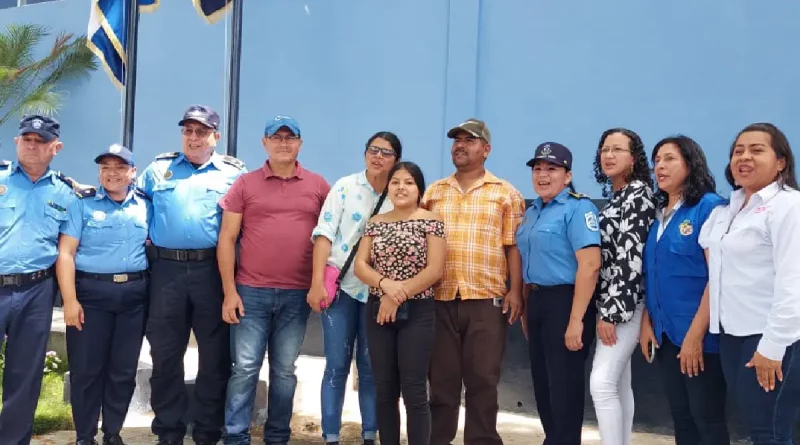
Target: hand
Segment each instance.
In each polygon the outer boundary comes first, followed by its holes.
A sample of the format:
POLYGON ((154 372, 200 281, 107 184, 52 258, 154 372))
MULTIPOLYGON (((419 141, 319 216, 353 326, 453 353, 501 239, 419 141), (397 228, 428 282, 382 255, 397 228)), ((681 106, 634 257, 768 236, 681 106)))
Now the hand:
POLYGON ((326 309, 325 302, 327 300, 328 296, 327 290, 326 290, 324 285, 320 284, 312 284, 312 285, 307 295, 307 302, 314 312, 320 313, 324 309, 326 309))
POLYGON ((660 347, 659 346, 654 334, 650 321, 643 318, 642 324, 640 330, 640 337, 639 341, 642 353, 648 362, 650 363, 653 361, 654 357, 651 356, 651 345, 655 345, 656 349, 660 347))
POLYGON ((66 326, 72 326, 76 328, 80 331, 82 330, 82 324, 85 324, 84 317, 84 312, 81 305, 76 301, 71 301, 69 302, 64 302, 63 309, 64 318, 66 326))
POLYGON ((524 305, 521 293, 518 291, 511 291, 503 298, 503 313, 508 315, 510 325, 513 325, 522 314, 524 309, 524 305))
POLYGON ((694 335, 688 332, 683 342, 680 352, 677 356, 680 361, 680 366, 682 374, 692 377, 697 376, 704 370, 703 353, 703 336, 694 335))
POLYGON ((597 328, 598 337, 605 346, 615 346, 617 339, 615 329, 615 325, 611 323, 605 321, 601 319, 598 321, 597 328))
POLYGON ((396 281, 387 278, 383 278, 381 282, 380 287, 383 291, 385 296, 392 298, 396 302, 398 306, 408 299, 409 296, 404 284, 402 282, 396 281))
POLYGON ((570 319, 567 329, 565 333, 565 344, 567 348, 571 351, 577 351, 583 348, 582 338, 583 328, 583 324, 582 320, 570 319))
POLYGON ((755 368, 757 376, 758 382, 763 389, 767 392, 771 391, 775 389, 775 381, 776 379, 781 382, 783 381, 782 367, 782 361, 771 360, 763 356, 759 353, 755 352, 752 359, 744 366, 748 368, 755 368))
POLYGON ((527 317, 523 316, 520 319, 522 330, 523 333, 527 341, 528 340, 529 340, 528 334, 527 321, 527 317))
POLYGON ((222 312, 222 317, 225 322, 231 324, 239 324, 240 318, 245 316, 245 312, 241 297, 236 291, 231 293, 227 293, 224 298, 222 312), (237 317, 237 309, 239 313, 237 317))
POLYGON ((396 321, 396 313, 399 305, 394 299, 390 297, 385 296, 380 300, 380 304, 377 317, 377 321, 379 325, 396 321))

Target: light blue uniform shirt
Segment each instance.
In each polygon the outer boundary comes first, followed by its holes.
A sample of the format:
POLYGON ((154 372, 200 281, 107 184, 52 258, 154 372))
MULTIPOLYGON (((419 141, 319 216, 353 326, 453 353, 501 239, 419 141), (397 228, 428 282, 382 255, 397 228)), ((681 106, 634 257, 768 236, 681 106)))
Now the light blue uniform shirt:
POLYGON ((103 188, 99 188, 95 193, 82 194, 81 198, 74 200, 68 209, 68 222, 63 233, 80 241, 75 258, 76 270, 92 273, 120 273, 137 272, 147 269, 148 265, 145 249, 145 243, 148 233, 148 224, 152 216, 152 205, 142 192, 131 190, 122 203, 117 203, 108 196, 103 188))
POLYGON ((222 210, 218 203, 237 178, 246 172, 244 164, 235 158, 214 153, 208 162, 196 169, 181 153, 166 153, 156 157, 155 161, 148 166, 139 178, 138 185, 146 195, 152 199, 154 216, 150 226, 150 237, 153 244, 160 247, 172 249, 204 249, 216 247, 221 222, 222 210))
POLYGON ((520 251, 522 261, 523 277, 525 283, 547 286, 574 284, 578 265, 575 252, 588 246, 600 246, 600 237, 598 221, 598 210, 588 197, 573 194, 566 188, 545 206, 541 198, 537 198, 531 207, 527 209, 522 222, 517 232, 517 245, 520 251))
POLYGON ((2 161, 0 165, 0 275, 28 273, 49 268, 55 263, 57 256, 57 245, 59 233, 64 229, 67 219, 67 209, 76 197, 62 174, 50 169, 34 183, 17 162, 2 161))

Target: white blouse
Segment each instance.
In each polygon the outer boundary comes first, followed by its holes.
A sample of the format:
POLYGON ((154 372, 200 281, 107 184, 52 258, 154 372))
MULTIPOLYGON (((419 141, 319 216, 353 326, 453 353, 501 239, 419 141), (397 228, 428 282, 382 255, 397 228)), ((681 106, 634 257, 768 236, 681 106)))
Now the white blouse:
POLYGON ((699 237, 699 244, 709 252, 710 332, 719 334, 721 326, 726 334, 741 336, 763 334, 757 348, 760 355, 773 360, 782 360, 786 348, 800 339, 800 262, 797 257, 800 252, 800 192, 773 183, 751 196, 749 203, 743 207, 745 196, 741 189, 732 193, 729 205, 716 207, 702 228, 699 237))

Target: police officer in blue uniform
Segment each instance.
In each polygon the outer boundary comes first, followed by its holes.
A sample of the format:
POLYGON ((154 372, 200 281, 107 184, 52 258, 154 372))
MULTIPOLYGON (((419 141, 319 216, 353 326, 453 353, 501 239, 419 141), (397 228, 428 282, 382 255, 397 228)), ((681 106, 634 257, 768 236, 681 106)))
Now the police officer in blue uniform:
POLYGON ((68 208, 68 223, 59 241, 59 256, 55 267, 63 301, 71 389, 70 398, 78 445, 96 445, 97 424, 102 409, 104 445, 124 445, 119 435, 135 388, 138 360, 143 340, 148 298, 147 269, 148 265, 145 248, 152 208, 149 198, 133 186, 136 171, 131 150, 119 145, 112 145, 94 158, 99 167, 100 188, 78 191, 78 198, 68 208))
POLYGON ((548 444, 577 445, 581 443, 585 388, 584 363, 595 334, 596 311, 590 303, 596 285, 601 263, 598 210, 587 196, 576 193, 572 184, 572 154, 565 146, 551 141, 537 146, 534 157, 526 163, 532 170, 533 187, 538 197, 527 211, 517 233, 517 242, 522 258, 523 277, 527 294, 526 315, 522 320, 529 342, 529 352, 536 403, 548 444))
POLYGON ((0 414, 0 444, 30 444, 34 414, 40 392, 47 343, 50 332, 56 287, 53 266, 56 261, 58 234, 66 228, 67 209, 75 198, 70 180, 50 168, 51 161, 64 145, 59 141, 60 125, 55 119, 39 115, 31 115, 23 118, 19 126, 19 136, 15 138, 17 161, 0 161, 0 335, 6 336, 5 363, 3 379, 3 405, 0 414))
POLYGON ((139 187, 152 199, 154 215, 150 228, 151 290, 149 317, 146 330, 153 360, 151 405, 155 415, 151 429, 159 438, 159 444, 182 444, 186 429, 183 419, 188 403, 184 383, 183 361, 191 329, 198 343, 199 366, 195 384, 196 407, 194 413, 192 436, 197 444, 214 444, 220 439, 223 426, 226 389, 230 372, 229 327, 222 319, 223 290, 216 260, 216 248, 222 211, 218 203, 236 179, 247 170, 239 159, 215 153, 215 147, 220 137, 219 128, 220 118, 212 108, 196 105, 188 108, 180 124, 184 151, 158 155, 139 178, 139 187))

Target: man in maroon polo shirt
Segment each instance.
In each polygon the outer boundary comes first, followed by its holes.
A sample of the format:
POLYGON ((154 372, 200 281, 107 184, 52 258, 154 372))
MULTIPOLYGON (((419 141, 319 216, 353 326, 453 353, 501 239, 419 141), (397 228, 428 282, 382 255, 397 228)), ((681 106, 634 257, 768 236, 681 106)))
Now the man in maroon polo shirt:
POLYGON ((296 386, 295 366, 304 338, 310 310, 305 298, 311 283, 313 245, 308 242, 330 187, 323 177, 302 168, 297 159, 302 142, 299 126, 294 118, 279 116, 268 122, 262 142, 269 158, 262 168, 243 175, 237 179, 220 203, 224 213, 217 249, 219 268, 224 288, 223 319, 231 325, 231 357, 234 365, 228 385, 225 415, 225 444, 250 444, 249 429, 258 377, 266 350, 269 363, 268 416, 264 431, 265 444, 287 444, 290 437, 290 423, 296 386), (235 246, 241 232, 239 265, 234 278, 235 246))

